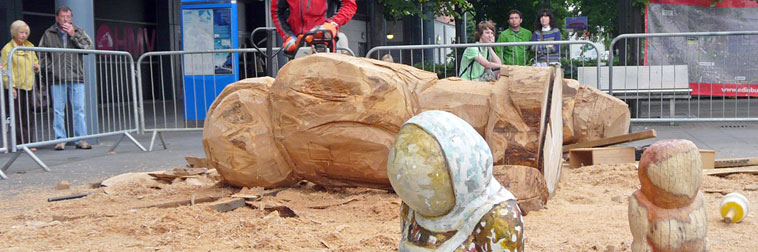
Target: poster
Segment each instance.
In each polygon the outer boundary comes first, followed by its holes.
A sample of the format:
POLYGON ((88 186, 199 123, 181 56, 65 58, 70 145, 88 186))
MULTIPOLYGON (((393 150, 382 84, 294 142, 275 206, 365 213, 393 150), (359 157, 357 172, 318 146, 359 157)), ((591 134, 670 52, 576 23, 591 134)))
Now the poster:
MULTIPOLYGON (((182 36, 185 51, 199 51, 219 49, 232 49, 232 25, 231 8, 215 8, 213 9, 187 9, 183 10, 183 24, 184 30, 182 36)), ((223 74, 227 75, 233 73, 233 53, 216 53, 212 55, 206 54, 189 54, 184 57, 185 74, 190 75, 206 75, 223 74)))
MULTIPOLYGON (((184 51, 189 51, 212 50, 214 47, 214 35, 213 14, 212 9, 185 9, 183 12, 183 31, 182 38, 184 47, 183 48, 184 51)), ((187 54, 184 59, 184 69, 186 75, 210 75, 214 73, 213 63, 207 59, 208 55, 198 54, 187 54)))

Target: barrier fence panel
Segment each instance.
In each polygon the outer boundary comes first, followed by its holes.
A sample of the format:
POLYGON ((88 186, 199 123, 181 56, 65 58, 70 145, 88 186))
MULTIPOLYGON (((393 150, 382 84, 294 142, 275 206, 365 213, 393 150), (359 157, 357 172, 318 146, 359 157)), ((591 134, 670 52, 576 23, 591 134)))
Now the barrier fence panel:
MULTIPOLYGON (((8 128, 6 122, 6 107, 5 105, 6 101, 5 92, 0 92, 0 122, 1 126, 2 136, 0 136, 2 143, 2 147, 0 147, 0 151, 7 153, 8 151, 8 143, 7 139, 8 133, 8 128)), ((4 81, 7 77, 5 70, 0 70, 0 87, 5 87, 5 81, 4 81)), ((7 179, 5 172, 4 174, 5 169, 0 169, 0 179, 7 179)), ((0 62, 0 65, 4 65, 4 63, 0 62)))
POLYGON ((652 33, 640 34, 623 34, 613 39, 611 43, 610 58, 614 59, 608 67, 601 69, 603 78, 598 87, 623 100, 629 104, 633 122, 737 121, 758 121, 758 115, 754 112, 758 107, 755 101, 758 96, 758 31, 727 31, 723 32, 652 33))
MULTIPOLYGON (((444 78, 454 76, 460 77, 461 72, 468 72, 469 65, 461 66, 460 63, 466 48, 478 48, 482 52, 486 52, 485 47, 501 47, 505 48, 516 47, 510 59, 506 59, 505 63, 513 62, 524 65, 532 65, 539 64, 544 65, 560 63, 566 78, 578 79, 578 68, 587 67, 595 68, 601 64, 601 55, 596 44, 590 41, 582 40, 574 41, 543 41, 523 42, 489 43, 451 44, 417 45, 383 46, 374 47, 367 53, 365 57, 387 60, 412 66, 437 73, 439 78, 444 78), (571 45, 581 45, 584 51, 594 51, 596 56, 592 58, 581 55, 571 56, 571 45), (535 60, 536 51, 545 51, 550 47, 557 47, 556 54, 550 54, 535 60), (523 57, 523 62, 518 62, 516 54, 523 57), (557 59, 551 58, 551 55, 560 55, 557 59)), ((599 82, 599 71, 595 81, 599 82)))
MULTIPOLYGON (((125 136, 145 152, 145 149, 129 134, 138 132, 137 101, 133 59, 128 52, 32 47, 16 47, 9 52, 8 62, 3 63, 14 71, 8 71, 8 84, 14 88, 6 88, 8 120, 10 131, 10 151, 14 153, 1 170, 6 170, 20 155, 19 149, 26 153, 45 170, 50 170, 34 153, 32 149, 42 146, 78 142, 93 138, 116 135, 121 136, 108 152, 113 151, 125 136), (36 57, 40 60, 38 64, 31 60, 20 60, 26 58, 31 59, 36 57)), ((82 143, 75 148, 86 146, 82 143)))
MULTIPOLYGON (((182 131, 202 131, 206 114, 208 109, 216 97, 223 89, 227 85, 246 78, 267 76, 265 48, 261 49, 247 49, 231 49, 200 51, 170 51, 145 53, 137 60, 139 95, 141 104, 139 113, 142 132, 153 132, 148 150, 152 151, 156 140, 160 139, 163 149, 167 148, 161 132, 182 131), (214 58, 228 59, 226 62, 214 62, 214 58), (223 63, 225 68, 218 67, 223 63)), ((278 70, 279 66, 275 56, 271 66, 278 70)))

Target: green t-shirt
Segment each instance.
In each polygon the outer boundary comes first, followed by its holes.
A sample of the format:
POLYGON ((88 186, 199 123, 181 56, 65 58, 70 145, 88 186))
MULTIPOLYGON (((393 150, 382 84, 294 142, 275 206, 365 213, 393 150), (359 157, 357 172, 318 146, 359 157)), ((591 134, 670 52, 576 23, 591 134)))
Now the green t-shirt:
MULTIPOLYGON (((527 46, 509 46, 507 47, 495 47, 494 49, 498 56, 499 55, 504 65, 527 65, 527 59, 529 59, 527 46)), ((532 32, 525 28, 521 27, 519 32, 515 33, 513 30, 509 28, 502 32, 500 34, 496 42, 524 42, 531 41, 532 36, 532 32)))
POLYGON ((459 70, 460 76, 462 79, 471 80, 476 80, 484 73, 485 67, 475 61, 476 56, 481 56, 490 61, 490 54, 484 50, 486 48, 478 47, 469 47, 464 51, 459 70))

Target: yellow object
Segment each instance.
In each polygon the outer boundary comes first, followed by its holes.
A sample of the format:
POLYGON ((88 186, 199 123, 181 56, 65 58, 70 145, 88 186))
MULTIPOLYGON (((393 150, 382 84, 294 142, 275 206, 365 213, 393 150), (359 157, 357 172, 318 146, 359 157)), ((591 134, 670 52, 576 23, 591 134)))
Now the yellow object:
MULTIPOLYGON (((15 41, 11 40, 1 50, 0 64, 2 64, 4 68, 3 72, 9 73, 12 68, 14 87, 26 90, 32 90, 35 80, 35 73, 39 70, 34 70, 33 66, 39 64, 38 59, 35 52, 19 50, 14 53, 12 61, 12 66, 7 66, 9 54, 13 48, 18 46, 15 41)), ((8 77, 3 74, 3 81, 6 89, 8 86, 8 77)), ((28 47, 35 47, 30 41, 25 41, 23 46, 28 47)))
POLYGON ((725 222, 730 222, 734 223, 742 221, 749 211, 749 203, 746 197, 741 194, 735 192, 728 194, 723 198, 721 202, 720 209, 721 215, 725 222))

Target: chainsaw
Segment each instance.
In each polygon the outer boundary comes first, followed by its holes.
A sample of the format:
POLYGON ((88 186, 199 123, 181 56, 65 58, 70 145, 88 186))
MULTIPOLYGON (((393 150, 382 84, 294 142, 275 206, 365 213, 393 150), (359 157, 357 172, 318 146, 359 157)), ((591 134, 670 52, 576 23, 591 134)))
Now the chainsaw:
POLYGON ((293 59, 298 52, 299 48, 306 47, 311 47, 314 53, 333 52, 335 51, 335 37, 330 30, 326 29, 315 29, 298 36, 297 40, 297 44, 294 50, 284 50, 286 55, 289 59, 293 59))

